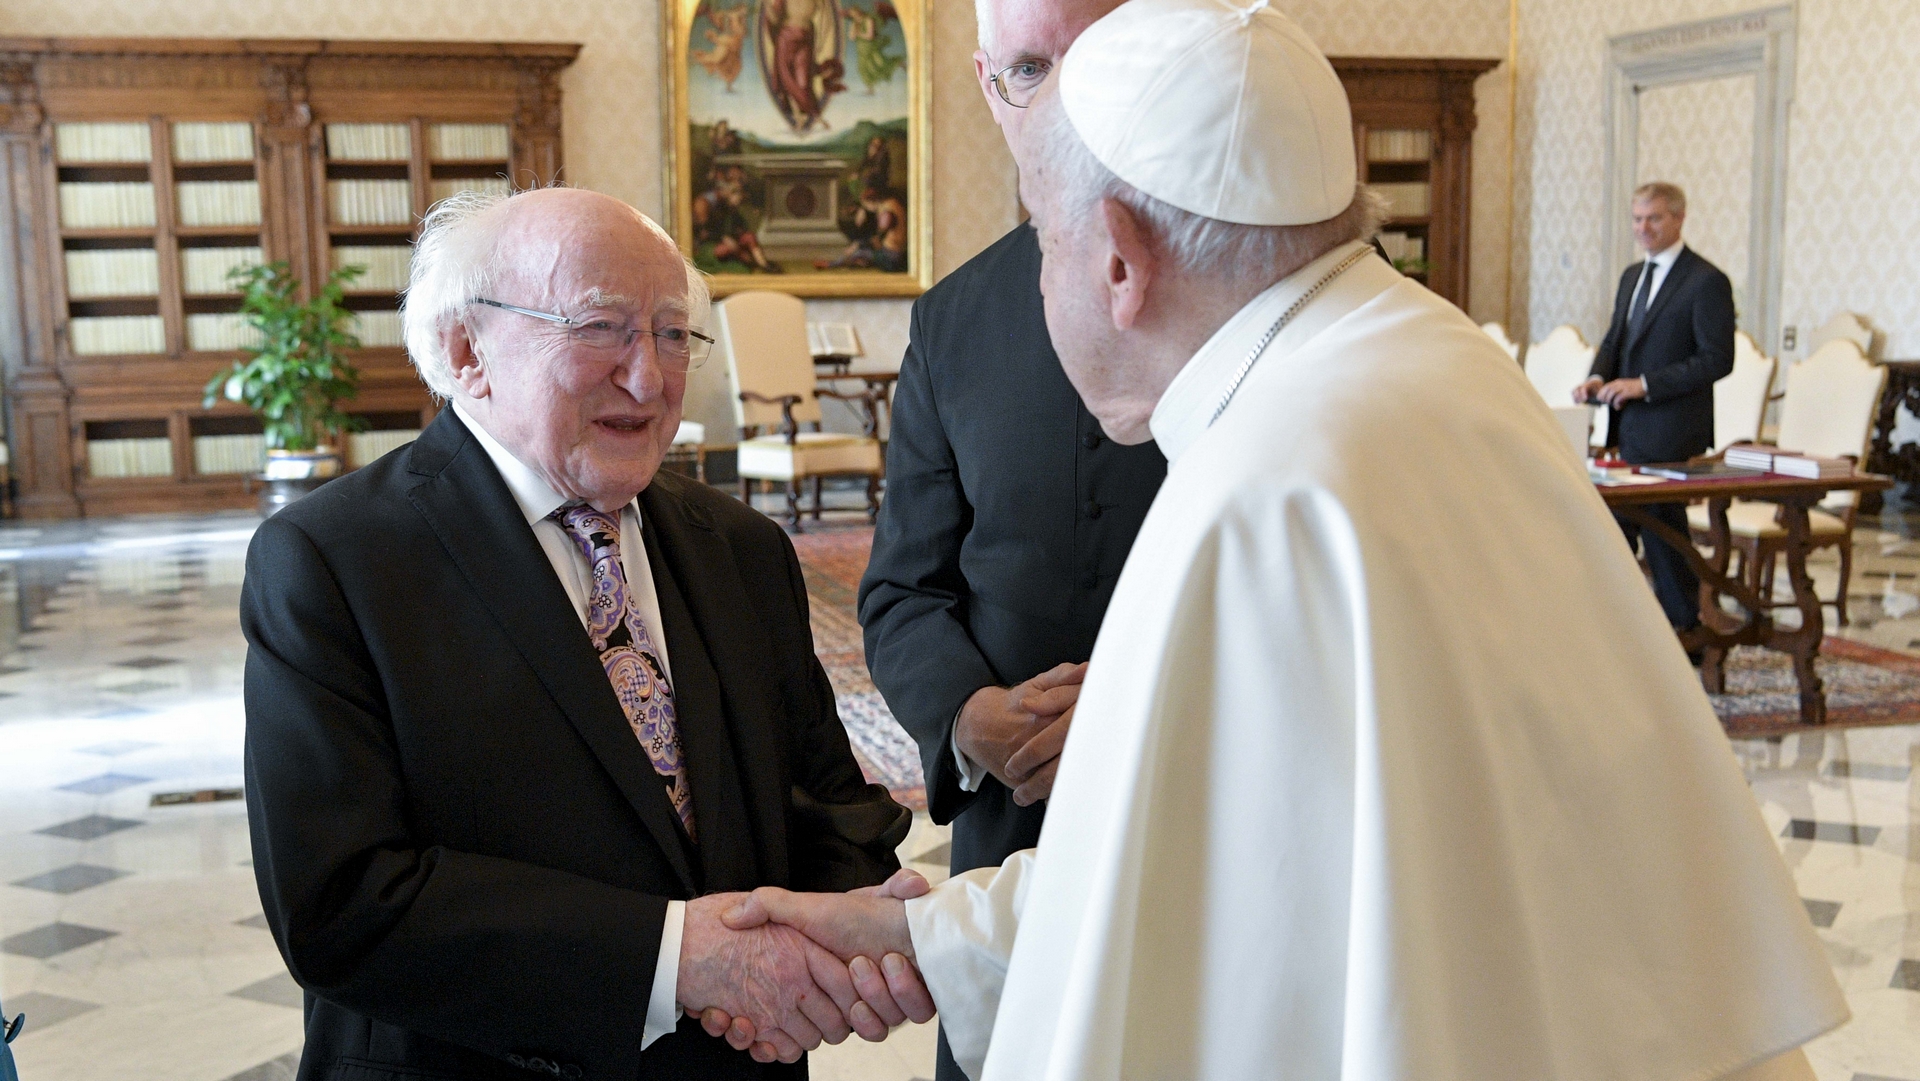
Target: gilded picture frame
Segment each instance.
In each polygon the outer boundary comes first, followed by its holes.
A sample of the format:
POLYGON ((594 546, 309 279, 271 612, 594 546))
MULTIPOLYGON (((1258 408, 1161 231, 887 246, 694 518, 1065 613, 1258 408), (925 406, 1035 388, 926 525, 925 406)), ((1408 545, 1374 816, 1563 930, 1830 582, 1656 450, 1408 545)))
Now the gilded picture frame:
POLYGON ((915 297, 932 284, 929 0, 668 0, 662 6, 665 184, 675 241, 708 276, 716 297, 747 289, 770 289, 805 297, 915 297))

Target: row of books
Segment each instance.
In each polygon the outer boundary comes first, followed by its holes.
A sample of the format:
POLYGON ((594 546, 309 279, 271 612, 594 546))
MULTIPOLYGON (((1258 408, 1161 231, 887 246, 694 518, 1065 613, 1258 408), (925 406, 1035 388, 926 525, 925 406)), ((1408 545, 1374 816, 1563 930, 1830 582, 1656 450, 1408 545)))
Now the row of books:
POLYGON ((156 250, 149 248, 77 250, 65 252, 68 298, 157 296, 159 289, 158 264, 156 250))
POLYGON ((1750 445, 1736 445, 1725 451, 1724 460, 1729 467, 1748 469, 1810 479, 1823 479, 1852 476, 1856 465, 1851 459, 1813 456, 1766 446, 1750 445))
POLYGON ((436 124, 428 127, 429 154, 432 160, 448 162, 461 161, 505 161, 509 158, 510 144, 508 126, 501 124, 436 124))
POLYGON ((355 311, 350 330, 365 347, 397 347, 403 344, 401 317, 399 311, 355 311))
POLYGON ((63 226, 73 228, 150 228, 155 224, 154 186, 149 182, 64 182, 59 184, 60 220, 63 226))
POLYGON ((232 247, 185 248, 181 250, 182 282, 182 293, 191 296, 230 294, 238 291, 228 279, 229 273, 238 267, 261 265, 263 258, 262 248, 255 246, 232 247))
POLYGON ((1387 255, 1396 265, 1424 260, 1426 256, 1426 241, 1424 237, 1396 231, 1387 231, 1379 234, 1378 239, 1381 247, 1387 255))
POLYGON ((335 246, 331 251, 332 265, 335 270, 352 265, 363 266, 365 273, 352 284, 355 290, 400 292, 406 288, 410 271, 412 247, 400 245, 376 246, 350 246, 335 246))
POLYGON ((258 226, 261 221, 261 203, 258 181, 193 181, 177 183, 176 191, 180 225, 190 227, 233 226, 258 226))
POLYGON ((172 128, 173 160, 179 163, 230 162, 252 161, 255 156, 252 123, 243 122, 187 122, 174 124, 172 128))
POLYGON ((855 327, 851 323, 837 322, 808 322, 806 326, 810 355, 816 358, 839 357, 853 358, 864 355, 855 327))
POLYGON ((231 351, 255 347, 262 341, 261 333, 239 313, 196 313, 186 315, 187 349, 198 351, 231 351))
POLYGON ((203 474, 233 474, 258 473, 265 467, 266 457, 265 435, 261 434, 234 434, 194 437, 192 442, 195 473, 203 474))
POLYGON ((161 316, 157 315, 77 317, 69 321, 69 341, 74 355, 158 354, 166 351, 165 325, 161 316))
POLYGON ((430 186, 432 200, 436 203, 451 196, 460 191, 469 190, 503 196, 510 194, 511 188, 508 179, 500 177, 432 180, 430 186))
POLYGON ((172 441, 164 437, 151 438, 92 440, 86 441, 89 475, 96 478, 159 477, 173 475, 172 441))
POLYGON ((1371 189, 1387 201, 1392 218, 1411 218, 1427 216, 1430 211, 1430 184, 1422 182, 1403 182, 1371 184, 1371 189))
POLYGON ((405 161, 411 158, 410 127, 406 124, 356 124, 337 123, 324 126, 328 158, 335 161, 405 161))
POLYGON ((150 125, 142 122, 57 123, 54 128, 56 158, 61 163, 115 163, 148 162, 152 157, 150 125))
POLYGON ((1423 129, 1369 131, 1367 135, 1367 159, 1371 162, 1422 162, 1430 160, 1432 153, 1431 133, 1423 129))
POLYGON ((369 464, 386 454, 415 440, 421 433, 417 430, 383 430, 354 433, 350 433, 348 453, 350 465, 357 467, 369 464))
POLYGON ((354 180, 328 180, 329 221, 337 225, 409 225, 413 222, 412 187, 408 180, 354 180))

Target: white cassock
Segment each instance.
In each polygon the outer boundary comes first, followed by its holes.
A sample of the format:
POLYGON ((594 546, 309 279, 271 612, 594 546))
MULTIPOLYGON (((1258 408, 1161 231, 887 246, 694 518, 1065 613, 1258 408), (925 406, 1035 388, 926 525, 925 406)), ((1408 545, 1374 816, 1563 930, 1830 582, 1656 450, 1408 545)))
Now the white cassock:
POLYGON ((916 950, 959 1064, 988 1081, 1289 1078, 1310 1081, 1705 1081, 1722 1077, 1812 1078, 1799 1047, 1849 1014, 1778 852, 1703 692, 1613 521, 1551 415, 1513 361, 1459 311, 1370 256, 1343 273, 1274 340, 1216 424, 1208 420, 1260 332, 1355 247, 1349 244, 1266 291, 1223 327, 1173 382, 1151 418, 1170 471, 1135 543, 1103 623, 1037 850, 956 878, 907 908, 916 950))

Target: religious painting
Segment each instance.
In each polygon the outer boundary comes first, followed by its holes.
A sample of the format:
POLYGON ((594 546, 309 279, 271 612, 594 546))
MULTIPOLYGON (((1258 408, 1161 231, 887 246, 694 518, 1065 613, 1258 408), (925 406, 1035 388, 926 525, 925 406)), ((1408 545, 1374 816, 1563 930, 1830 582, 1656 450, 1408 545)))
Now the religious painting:
POLYGON ((914 296, 931 284, 927 17, 926 0, 668 0, 666 10, 667 181, 676 241, 711 281, 716 296, 756 287, 806 296, 914 296))

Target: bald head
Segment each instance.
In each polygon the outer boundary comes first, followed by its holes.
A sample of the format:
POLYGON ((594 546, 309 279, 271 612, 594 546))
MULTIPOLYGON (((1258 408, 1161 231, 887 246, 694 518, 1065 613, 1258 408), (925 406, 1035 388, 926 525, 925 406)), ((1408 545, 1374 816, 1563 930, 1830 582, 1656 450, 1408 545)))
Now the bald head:
POLYGON ((1017 139, 1027 110, 1010 106, 994 88, 992 78, 1007 68, 1034 62, 1049 70, 1056 67, 1076 38, 1090 25, 1118 6, 1122 0, 976 0, 980 48, 975 54, 976 74, 986 100, 1010 145, 1017 139))

